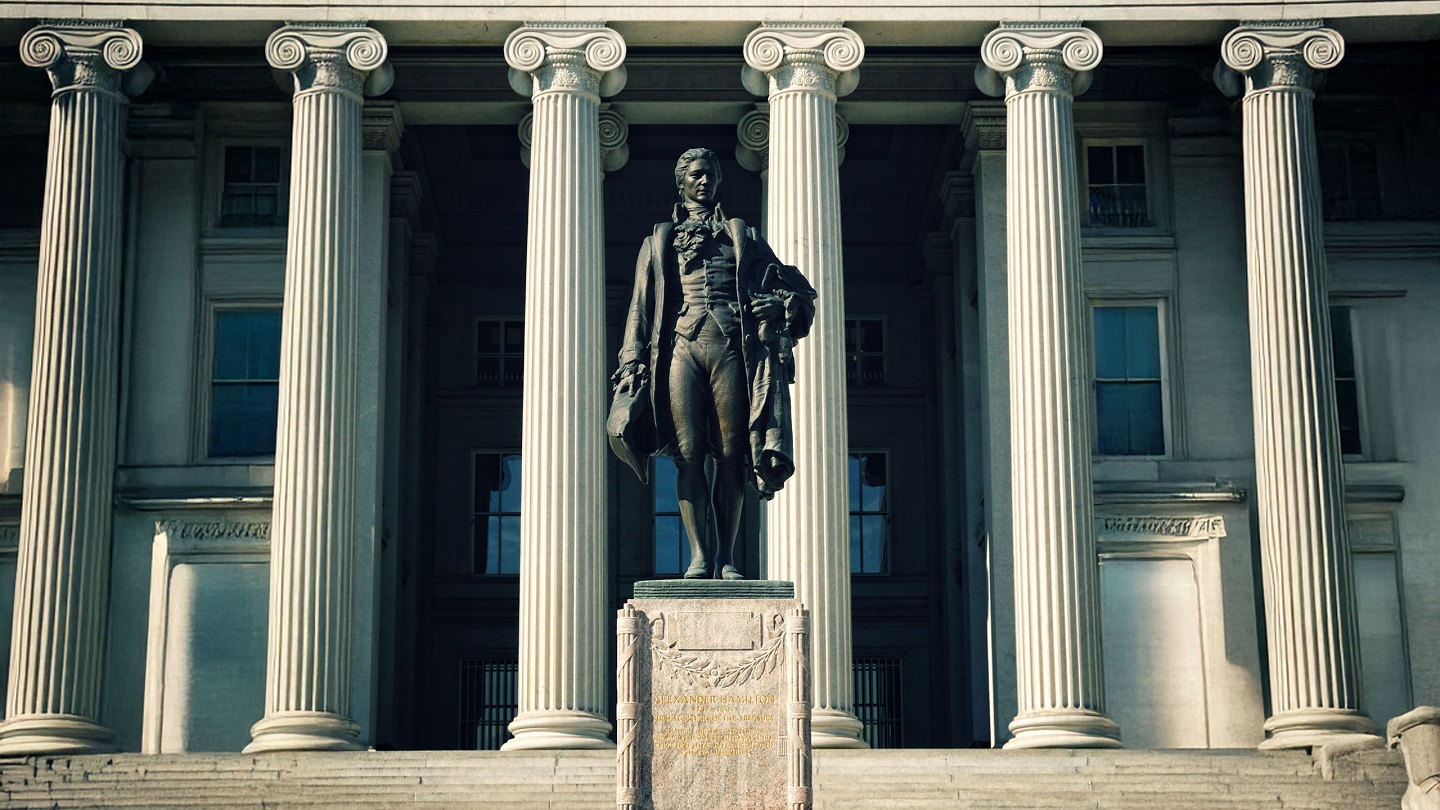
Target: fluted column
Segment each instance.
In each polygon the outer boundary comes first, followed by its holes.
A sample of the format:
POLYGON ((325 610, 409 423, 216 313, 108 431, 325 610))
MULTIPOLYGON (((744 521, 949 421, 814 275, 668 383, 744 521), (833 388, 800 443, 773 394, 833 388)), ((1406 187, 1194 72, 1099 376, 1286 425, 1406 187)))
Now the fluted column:
POLYGON ((265 716, 254 725, 248 751, 353 749, 360 728, 353 718, 352 683, 356 546, 357 413, 360 337, 357 326, 361 268, 362 144, 362 89, 388 90, 387 45, 380 33, 358 24, 290 24, 272 33, 265 46, 270 66, 294 74, 292 157, 274 497, 271 527, 270 597, 265 716))
POLYGON ((1100 640, 1098 573, 1092 499, 1089 394, 1079 232, 1080 218, 1073 124, 1074 96, 1085 89, 1103 51, 1096 34, 1079 26, 1003 25, 984 38, 976 79, 982 91, 1005 96, 1007 111, 1007 214, 1009 370, 1018 709, 1006 747, 1118 747, 1119 728, 1105 714, 1100 640))
POLYGON ((139 92, 148 81, 139 34, 117 23, 45 24, 32 29, 21 40, 21 58, 27 66, 47 69, 54 88, 40 247, 27 448, 5 723, 0 724, 0 753, 40 755, 108 750, 113 734, 99 723, 109 587, 112 485, 116 458, 123 195, 123 140, 128 104, 124 91, 139 92))
POLYGON ((865 47, 857 34, 838 25, 766 25, 752 31, 744 43, 744 85, 754 94, 768 96, 770 124, 767 237, 780 259, 798 266, 818 291, 817 313, 810 334, 795 352, 797 379, 792 393, 795 475, 767 507, 766 577, 794 582, 797 596, 811 612, 813 693, 812 738, 816 747, 865 747, 853 708, 848 500, 847 483, 848 430, 844 360, 844 298, 835 99, 854 90, 865 47))
MULTIPOLYGON (((1360 671, 1350 554, 1344 510, 1344 483, 1335 396, 1319 176, 1312 105, 1318 72, 1339 64, 1345 47, 1339 34, 1315 21, 1242 24, 1221 43, 1224 65, 1244 75, 1243 140, 1256 470, 1272 715, 1264 724, 1268 736, 1260 748, 1298 748, 1347 741, 1380 740, 1370 720, 1360 711, 1360 671)), ((1239 77, 1221 70, 1216 79, 1238 92, 1239 77)))
POLYGON ((530 186, 527 255, 522 440, 519 678, 518 708, 505 749, 609 748, 607 717, 610 672, 606 662, 610 639, 605 510, 605 291, 600 96, 613 94, 623 87, 625 44, 617 33, 598 24, 551 24, 519 28, 508 37, 504 50, 514 89, 534 99, 529 141, 530 186))

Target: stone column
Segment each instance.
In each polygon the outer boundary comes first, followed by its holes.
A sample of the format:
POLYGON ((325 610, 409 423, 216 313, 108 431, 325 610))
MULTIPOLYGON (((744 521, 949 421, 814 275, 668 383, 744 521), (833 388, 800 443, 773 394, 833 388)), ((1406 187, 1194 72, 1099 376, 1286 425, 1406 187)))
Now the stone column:
POLYGON ((1080 218, 1072 112, 1074 96, 1085 89, 1103 51, 1096 34, 1078 26, 1002 25, 983 40, 976 80, 983 91, 1006 99, 1008 308, 1011 452, 1018 706, 1006 747, 1117 747, 1120 730, 1105 714, 1099 623, 1099 587, 1092 499, 1089 385, 1079 232, 1080 218))
MULTIPOLYGON (((1339 34, 1315 21, 1244 24, 1226 36, 1220 48, 1225 66, 1244 75, 1243 128, 1250 335, 1256 446, 1256 498, 1259 511, 1272 715, 1264 724, 1268 736, 1260 748, 1294 748, 1342 742, 1381 742, 1370 720, 1360 710, 1360 671, 1349 545, 1344 510, 1344 484, 1335 397, 1319 174, 1312 106, 1318 72, 1339 64, 1345 49, 1339 34)), ((1216 73, 1223 90, 1239 91, 1239 77, 1222 69, 1216 73)))
POLYGON ((353 720, 352 689, 355 596, 357 455, 360 342, 357 326, 361 251, 363 87, 378 93, 388 89, 387 45, 380 33, 357 24, 290 24, 272 33, 265 46, 270 66, 293 73, 295 86, 290 201, 271 544, 269 630, 265 716, 253 726, 248 753, 279 750, 342 750, 356 748, 360 726, 353 720))
POLYGON ((811 611, 813 694, 812 733, 815 747, 866 747, 853 707, 847 477, 848 433, 844 355, 844 298, 835 99, 854 90, 865 48, 859 36, 840 25, 765 24, 751 32, 744 44, 744 85, 754 94, 768 96, 770 118, 769 179, 766 233, 779 258, 798 266, 820 294, 812 331, 795 352, 797 376, 792 395, 796 474, 767 507, 766 578, 794 582, 798 599, 811 611))
POLYGON ((618 92, 624 84, 625 43, 617 33, 598 24, 557 24, 521 27, 508 37, 504 50, 513 89, 534 99, 528 161, 531 173, 527 257, 523 402, 519 673, 518 709, 505 750, 535 749, 608 748, 609 638, 605 504, 607 443, 604 436, 606 398, 604 254, 600 97, 618 92))
POLYGON ((20 43, 23 63, 48 70, 54 88, 40 246, 29 417, 6 716, 0 727, 0 753, 42 755, 108 750, 113 734, 99 722, 109 583, 112 484, 116 459, 124 160, 122 147, 128 103, 123 90, 138 91, 148 82, 148 68, 141 65, 142 43, 137 33, 116 23, 45 24, 29 30, 20 43))

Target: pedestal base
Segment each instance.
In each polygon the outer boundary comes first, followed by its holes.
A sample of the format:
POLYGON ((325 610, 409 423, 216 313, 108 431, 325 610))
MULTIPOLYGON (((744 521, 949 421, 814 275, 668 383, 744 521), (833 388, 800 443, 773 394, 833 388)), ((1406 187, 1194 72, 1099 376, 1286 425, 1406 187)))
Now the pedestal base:
POLYGON ((513 738, 502 746, 502 751, 536 750, 597 749, 614 749, 615 743, 607 737, 612 728, 610 722, 598 715, 576 710, 555 710, 520 714, 508 725, 513 738))
POLYGON ((0 723, 0 755, 42 755, 105 753, 114 751, 113 734, 109 729, 85 717, 65 714, 24 715, 0 723))
POLYGON ((1264 726, 1268 738, 1258 745, 1259 750, 1277 750, 1341 745, 1352 748, 1381 747, 1384 743, 1373 723, 1368 717, 1354 710, 1334 709, 1301 709, 1281 713, 1268 718, 1264 726))
POLYGON ((811 730, 812 748, 843 749, 869 749, 869 744, 862 739, 863 723, 852 714, 838 710, 817 708, 812 711, 811 730))
POLYGON ((1007 749, 1042 748, 1121 748, 1119 726, 1104 714, 1086 710, 1054 710, 1028 713, 1016 717, 1008 726, 1014 737, 1002 746, 1007 749))
POLYGON ((361 727, 349 718, 326 712, 284 712, 267 716, 251 727, 252 742, 244 748, 244 753, 257 753, 277 751, 332 751, 363 750, 364 746, 355 742, 361 727))

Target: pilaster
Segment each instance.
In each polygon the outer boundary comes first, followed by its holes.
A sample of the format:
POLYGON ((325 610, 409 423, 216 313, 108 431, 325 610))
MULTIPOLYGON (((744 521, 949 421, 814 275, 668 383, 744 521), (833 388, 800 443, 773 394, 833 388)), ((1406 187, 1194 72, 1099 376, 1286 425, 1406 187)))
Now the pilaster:
POLYGON ((865 46, 857 34, 839 25, 765 24, 751 32, 744 43, 744 85, 754 94, 767 96, 769 105, 769 178, 766 232, 779 258, 797 265, 819 292, 816 317, 808 338, 795 354, 796 380, 792 398, 796 473, 766 509, 766 578, 794 582, 797 596, 812 613, 813 737, 815 747, 865 747, 853 706, 847 482, 848 425, 844 363, 844 301, 836 99, 855 89, 865 46))
POLYGON ((606 140, 612 144, 624 131, 611 116, 602 116, 600 98, 623 88, 625 44, 619 35, 599 23, 527 25, 510 34, 504 49, 513 88, 534 100, 529 139, 530 186, 527 257, 522 435, 520 617, 518 712, 505 750, 611 748, 607 712, 610 672, 608 667, 609 613, 605 510, 606 442, 604 437, 605 315, 602 173, 606 140))
POLYGON ((1382 743, 1368 717, 1361 712, 1358 643, 1336 403, 1313 99, 1319 73, 1340 63, 1345 50, 1342 37, 1316 20, 1241 24, 1220 45, 1225 67, 1216 71, 1221 89, 1240 90, 1237 73, 1244 76, 1243 139, 1251 360, 1254 395, 1256 475, 1272 712, 1261 749, 1291 748, 1342 743, 1382 743))
POLYGON ((1089 398, 1079 232, 1080 218, 1073 125, 1073 98, 1089 84, 1089 72, 1099 64, 1103 45, 1094 33, 1078 26, 1002 25, 984 38, 976 79, 981 89, 1006 100, 1007 217, 1010 449, 1018 708, 1007 747, 1118 747, 1119 728, 1105 715, 1099 620, 1099 589, 1092 501, 1089 398))
POLYGON ((290 198, 271 548, 269 626, 265 717, 255 724, 247 751, 355 749, 361 728, 354 719, 353 688, 356 617, 357 502, 361 337, 358 323, 361 277, 366 267, 361 228, 364 205, 362 93, 388 90, 387 45, 381 34, 361 24, 306 24, 289 24, 271 34, 265 49, 271 67, 292 73, 295 88, 290 198))
POLYGON ((0 726, 0 754, 47 755, 103 751, 111 747, 112 733, 99 723, 109 584, 112 486, 116 460, 124 171, 122 148, 128 104, 126 92, 141 92, 149 78, 138 33, 115 22, 54 22, 34 27, 21 39, 21 59, 27 66, 47 69, 53 88, 46 186, 40 240, 32 380, 5 721, 0 726))

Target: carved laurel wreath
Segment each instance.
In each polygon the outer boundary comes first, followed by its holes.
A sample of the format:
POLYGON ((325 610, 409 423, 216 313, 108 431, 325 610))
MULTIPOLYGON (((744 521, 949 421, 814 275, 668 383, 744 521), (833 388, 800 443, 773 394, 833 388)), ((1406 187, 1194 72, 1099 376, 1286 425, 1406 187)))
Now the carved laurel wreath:
POLYGON ((783 648, 784 634, 777 636, 769 643, 749 658, 729 667, 721 668, 713 656, 708 657, 701 655, 687 656, 678 652, 674 648, 656 643, 651 645, 659 670, 666 671, 689 686, 707 686, 713 688, 726 688, 741 685, 764 676, 775 669, 782 657, 778 653, 783 648))

